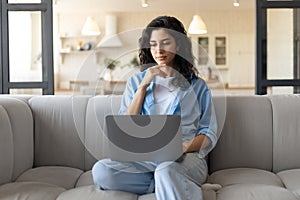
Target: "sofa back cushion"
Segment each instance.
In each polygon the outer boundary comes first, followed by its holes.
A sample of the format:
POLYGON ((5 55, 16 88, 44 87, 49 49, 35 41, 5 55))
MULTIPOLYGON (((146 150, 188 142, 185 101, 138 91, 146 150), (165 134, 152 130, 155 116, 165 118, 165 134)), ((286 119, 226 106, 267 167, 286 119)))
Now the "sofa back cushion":
MULTIPOLYGON (((270 100, 265 96, 260 96, 251 95, 247 96, 228 96, 226 99, 226 116, 224 126, 220 128, 220 122, 218 127, 221 134, 215 149, 209 154, 209 171, 212 172, 222 169, 234 167, 253 167, 268 170, 272 170, 272 110, 270 100)), ((214 102, 218 121, 223 120, 223 117, 218 114, 223 106, 224 102, 219 100, 218 97, 214 97, 214 102)))
POLYGON ((32 168, 33 164, 33 119, 31 111, 27 103, 19 99, 14 98, 10 97, 5 97, 1 96, 0 99, 0 185, 6 183, 13 181, 17 178, 20 174, 28 169, 32 168))
MULTIPOLYGON (((210 172, 233 167, 254 167, 271 171, 274 167, 275 171, 300 166, 300 160, 294 159, 300 148, 296 143, 300 127, 299 123, 300 119, 299 102, 300 97, 286 97, 280 96, 276 97, 248 95, 250 96, 244 96, 229 96, 225 98, 220 96, 213 96, 214 103, 219 127, 220 137, 216 147, 209 155, 209 160, 210 172), (273 128, 274 130, 274 158, 273 155, 273 128), (272 109, 274 109, 274 119, 272 113, 272 109), (283 147, 281 143, 287 143, 283 147), (282 162, 289 158, 286 162, 282 162)), ((117 114, 120 106, 121 99, 121 95, 112 95, 108 96, 40 96, 32 97, 29 101, 34 117, 35 147, 35 166, 52 165, 60 165, 74 167, 85 170, 89 170, 97 160, 101 159, 106 157, 105 153, 106 145, 103 132, 105 116, 109 114, 117 114)), ((1 137, 8 137, 11 128, 5 122, 12 118, 6 116, 4 110, 0 108, 3 125, 6 134, 1 134, 1 137)), ((8 180, 6 172, 0 175, 5 177, 3 179, 8 180)), ((11 145, 3 144, 0 148, 7 148, 11 145)), ((2 165, 7 165, 13 161, 7 160, 2 165)), ((12 154, 13 150, 8 151, 12 154)), ((5 169, 10 167, 4 166, 5 169)))
POLYGON ((35 125, 34 124, 35 142, 35 158, 34 165, 37 166, 53 165, 75 167, 80 169, 84 169, 85 149, 83 144, 84 136, 85 119, 86 113, 86 108, 89 96, 37 96, 30 99, 29 102, 33 113, 35 125))
POLYGON ((277 172, 290 169, 300 168, 300 161, 299 157, 300 147, 300 95, 274 95, 270 97, 273 109, 273 132, 274 136, 273 141, 274 145, 273 148, 273 163, 274 167, 272 171, 277 172))
POLYGON ((103 132, 105 127, 105 116, 109 114, 118 114, 120 106, 121 100, 122 95, 110 95, 108 96, 96 96, 90 99, 87 106, 86 120, 85 135, 85 146, 87 150, 85 158, 85 162, 86 164, 85 169, 87 170, 91 169, 91 168, 96 161, 101 159, 107 157, 107 147, 108 149, 106 137, 103 132))

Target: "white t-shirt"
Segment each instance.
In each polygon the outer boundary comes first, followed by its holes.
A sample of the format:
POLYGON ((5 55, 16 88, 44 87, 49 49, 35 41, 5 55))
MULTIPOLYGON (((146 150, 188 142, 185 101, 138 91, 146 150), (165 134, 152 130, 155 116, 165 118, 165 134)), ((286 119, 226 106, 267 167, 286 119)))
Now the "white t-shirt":
POLYGON ((174 77, 168 77, 164 78, 160 76, 156 76, 154 80, 155 87, 154 90, 154 96, 156 111, 157 114, 168 114, 168 111, 171 106, 172 106, 172 102, 173 102, 176 96, 177 88, 171 84, 172 79, 174 79, 174 77))

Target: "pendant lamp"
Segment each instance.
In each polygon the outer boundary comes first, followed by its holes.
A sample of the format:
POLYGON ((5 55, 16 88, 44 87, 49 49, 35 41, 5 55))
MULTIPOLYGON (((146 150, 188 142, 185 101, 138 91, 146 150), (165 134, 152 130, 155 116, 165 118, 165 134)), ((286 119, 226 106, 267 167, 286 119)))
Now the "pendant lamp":
POLYGON ((86 35, 95 36, 100 35, 101 32, 100 31, 99 27, 97 23, 93 17, 89 16, 86 20, 84 25, 81 31, 82 35, 86 35))
POLYGON ((239 5, 239 0, 234 0, 233 3, 234 8, 235 7, 239 7, 240 3, 239 5))
POLYGON ((146 8, 147 7, 150 5, 148 3, 147 0, 142 0, 142 7, 146 8))
POLYGON ((199 15, 195 15, 194 14, 193 19, 189 26, 188 31, 189 34, 206 34, 207 32, 207 28, 204 22, 200 16, 199 15))

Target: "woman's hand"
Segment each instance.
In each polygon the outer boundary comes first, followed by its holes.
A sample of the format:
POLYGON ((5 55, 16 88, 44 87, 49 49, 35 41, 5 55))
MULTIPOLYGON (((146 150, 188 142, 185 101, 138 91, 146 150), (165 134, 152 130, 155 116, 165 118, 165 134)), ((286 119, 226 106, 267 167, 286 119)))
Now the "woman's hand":
POLYGON ((155 76, 160 76, 165 77, 168 75, 162 70, 163 66, 164 68, 167 66, 162 65, 158 65, 153 67, 148 68, 144 77, 137 90, 133 99, 131 103, 128 107, 125 113, 126 114, 140 114, 146 93, 146 88, 148 87, 155 76))
POLYGON ((204 148, 208 145, 210 144, 210 139, 209 141, 208 137, 203 134, 201 134, 192 139, 193 140, 183 142, 182 146, 183 150, 183 153, 193 152, 198 151, 202 148, 204 148))
POLYGON ((134 97, 131 103, 125 113, 126 114, 140 114, 144 100, 146 94, 146 90, 155 76, 160 76, 166 78, 164 77, 170 76, 172 72, 172 68, 165 65, 157 65, 152 67, 151 67, 146 70, 146 73, 136 92, 134 97))
POLYGON ((165 78, 167 75, 167 73, 162 70, 168 66, 164 65, 158 65, 151 67, 146 70, 146 73, 139 87, 143 88, 147 88, 148 87, 155 76, 160 76, 165 78))
POLYGON ((184 141, 182 145, 183 149, 183 153, 187 153, 187 151, 192 142, 193 141, 185 141, 185 143, 184 141))

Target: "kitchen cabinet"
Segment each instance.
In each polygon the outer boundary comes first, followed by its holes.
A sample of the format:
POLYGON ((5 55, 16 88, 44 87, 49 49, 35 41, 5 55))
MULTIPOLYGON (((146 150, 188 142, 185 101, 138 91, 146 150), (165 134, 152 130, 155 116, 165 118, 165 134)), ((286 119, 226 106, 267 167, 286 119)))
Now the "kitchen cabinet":
POLYGON ((210 66, 211 62, 215 65, 217 69, 228 69, 228 41, 227 36, 223 35, 203 35, 197 37, 198 46, 198 50, 197 52, 198 54, 197 59, 198 65, 203 66, 210 66))

